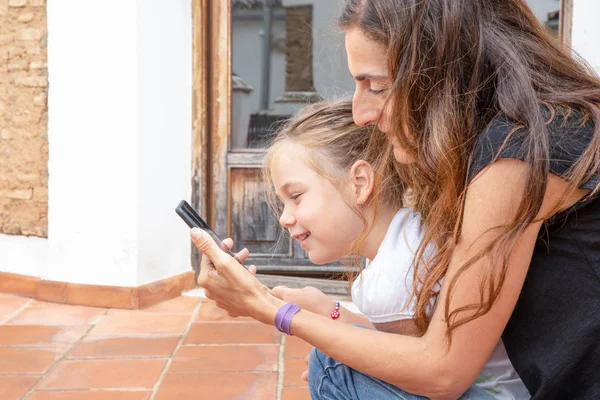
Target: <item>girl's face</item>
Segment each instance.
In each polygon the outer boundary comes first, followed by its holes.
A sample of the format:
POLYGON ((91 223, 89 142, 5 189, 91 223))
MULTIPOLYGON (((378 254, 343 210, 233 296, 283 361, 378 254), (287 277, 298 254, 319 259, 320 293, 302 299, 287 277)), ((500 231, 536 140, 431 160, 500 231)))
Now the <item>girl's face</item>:
MULTIPOLYGON (((362 233, 363 224, 360 218, 346 201, 344 195, 329 180, 322 177, 305 162, 307 156, 306 150, 296 145, 288 144, 274 161, 271 167, 271 178, 278 197, 283 203, 283 211, 280 217, 280 224, 287 229, 292 237, 300 242, 303 249, 307 251, 312 262, 316 264, 322 264, 332 262, 350 254, 353 241, 362 233)), ((352 192, 348 190, 347 198, 352 192)))
POLYGON ((385 105, 390 93, 391 80, 389 76, 388 68, 387 51, 386 47, 368 38, 357 28, 352 28, 347 31, 345 35, 346 50, 348 59, 348 67, 356 85, 353 100, 353 117, 356 125, 363 126, 377 123, 380 130, 389 134, 393 146, 395 159, 402 164, 413 164, 416 160, 401 147, 393 132, 390 132, 391 111, 385 105))

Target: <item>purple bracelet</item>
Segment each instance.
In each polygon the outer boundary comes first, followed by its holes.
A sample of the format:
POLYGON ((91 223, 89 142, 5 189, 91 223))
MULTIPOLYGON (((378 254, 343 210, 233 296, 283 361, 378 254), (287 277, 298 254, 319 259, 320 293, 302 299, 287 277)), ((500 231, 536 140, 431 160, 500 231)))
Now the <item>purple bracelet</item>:
POLYGON ((291 336, 290 329, 291 322, 292 318, 297 312, 301 310, 299 306, 293 303, 286 303, 278 309, 275 318, 275 326, 279 331, 291 336))

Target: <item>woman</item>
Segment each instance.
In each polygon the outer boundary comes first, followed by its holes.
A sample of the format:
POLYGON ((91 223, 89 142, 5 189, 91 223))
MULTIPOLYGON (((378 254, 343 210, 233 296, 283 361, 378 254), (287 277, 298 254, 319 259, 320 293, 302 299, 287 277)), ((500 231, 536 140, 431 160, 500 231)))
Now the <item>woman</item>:
POLYGON ((281 291, 278 298, 195 229, 191 237, 205 255, 199 280, 209 296, 232 315, 246 315, 272 325, 279 310, 288 311, 283 328, 315 346, 309 365, 309 384, 313 398, 418 398, 410 394, 437 399, 478 398, 471 386, 501 336, 511 361, 534 399, 588 399, 600 397, 600 201, 598 194, 600 179, 600 81, 586 68, 572 59, 568 50, 560 47, 544 30, 522 0, 349 0, 339 22, 346 36, 349 69, 356 82, 352 116, 358 125, 376 125, 390 136, 403 180, 412 188, 415 209, 423 215, 426 226, 423 243, 435 243, 439 252, 426 262, 421 245, 415 269, 414 294, 417 304, 415 319, 422 335, 417 337, 388 334, 345 325, 302 310, 293 315, 286 303, 297 299, 298 291, 281 291), (438 298, 433 314, 428 307, 432 298, 438 298), (445 283, 437 294, 436 283, 443 277, 445 283))

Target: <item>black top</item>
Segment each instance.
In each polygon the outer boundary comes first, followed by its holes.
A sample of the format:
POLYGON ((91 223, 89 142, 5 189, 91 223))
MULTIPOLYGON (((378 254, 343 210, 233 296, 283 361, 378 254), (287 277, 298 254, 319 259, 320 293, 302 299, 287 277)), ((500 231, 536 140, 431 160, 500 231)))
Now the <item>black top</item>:
MULTIPOLYGON (((535 246, 532 259, 520 297, 502 336, 510 360, 534 399, 600 399, 600 195, 594 198, 577 203, 573 208, 560 213, 544 223, 535 246)), ((583 118, 582 112, 558 115, 548 126, 551 157, 550 170, 557 175, 562 176, 589 144, 594 132, 593 121, 583 118)), ((498 157, 524 160, 523 144, 528 131, 521 129, 510 135, 519 126, 503 114, 494 119, 486 131, 478 138, 470 175, 474 176, 494 159, 506 139, 506 145, 498 157)), ((596 171, 592 178, 579 187, 593 190, 600 180, 600 171, 596 171)))

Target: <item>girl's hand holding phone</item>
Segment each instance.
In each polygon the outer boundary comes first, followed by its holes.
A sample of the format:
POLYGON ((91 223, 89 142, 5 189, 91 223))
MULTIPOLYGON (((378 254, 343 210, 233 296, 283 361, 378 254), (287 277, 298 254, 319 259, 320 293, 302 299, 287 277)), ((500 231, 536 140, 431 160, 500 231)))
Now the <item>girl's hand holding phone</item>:
MULTIPOLYGON (((200 286, 204 288, 206 297, 215 301, 218 307, 224 309, 231 317, 248 316, 266 324, 273 325, 275 315, 278 309, 284 302, 271 294, 269 288, 261 283, 255 276, 256 269, 253 265, 249 269, 250 273, 235 259, 222 250, 209 234, 197 227, 190 230, 190 237, 193 242, 203 254, 198 282, 200 286)), ((249 255, 248 249, 244 249, 235 255, 243 263, 249 255)), ((222 242, 229 248, 233 248, 233 240, 226 239, 222 242)))

